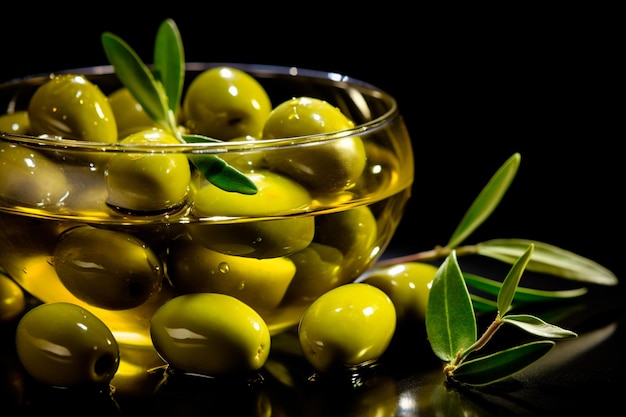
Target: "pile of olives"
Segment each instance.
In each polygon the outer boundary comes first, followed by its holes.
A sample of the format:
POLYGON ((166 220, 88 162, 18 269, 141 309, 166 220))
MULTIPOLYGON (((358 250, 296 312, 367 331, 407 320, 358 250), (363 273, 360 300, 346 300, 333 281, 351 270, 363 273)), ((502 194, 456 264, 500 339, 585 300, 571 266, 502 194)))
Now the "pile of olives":
POLYGON ((37 380, 52 385, 108 384, 114 377, 127 345, 151 346, 171 369, 185 373, 213 376, 250 373, 262 368, 270 353, 271 335, 297 326, 304 357, 317 371, 359 367, 378 360, 389 344, 401 315, 385 278, 354 283, 376 261, 391 238, 409 196, 413 170, 410 146, 401 119, 377 126, 380 131, 368 137, 344 110, 314 95, 289 96, 274 106, 264 86, 254 76, 234 67, 220 66, 203 69, 190 81, 175 120, 180 132, 169 131, 150 118, 126 87, 105 87, 78 73, 53 74, 33 91, 26 104, 0 117, 0 187, 0 201, 11 210, 0 210, 0 244, 10 284, 17 282, 44 303, 28 311, 15 295, 16 308, 6 313, 8 319, 21 316, 16 335, 19 357, 26 370, 37 380), (255 185, 254 192, 227 191, 211 181, 205 171, 224 169, 192 143, 182 142, 178 132, 205 138, 226 150, 216 155, 255 185), (38 141, 56 145, 39 147, 38 141), (63 325, 49 327, 50 320, 63 325))

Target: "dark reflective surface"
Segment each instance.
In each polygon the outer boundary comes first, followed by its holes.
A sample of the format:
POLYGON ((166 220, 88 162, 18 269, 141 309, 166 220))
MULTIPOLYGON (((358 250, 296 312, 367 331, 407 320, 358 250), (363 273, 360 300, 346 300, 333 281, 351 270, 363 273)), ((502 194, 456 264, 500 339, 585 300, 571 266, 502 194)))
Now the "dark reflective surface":
MULTIPOLYGON (((172 17, 180 24, 189 61, 255 62, 339 71, 387 89, 398 101, 416 145, 416 188, 397 236, 421 250, 443 243, 486 181, 513 151, 522 153, 522 169, 494 215, 476 232, 470 243, 503 236, 538 239, 579 253, 614 269, 621 280, 623 245, 610 243, 623 234, 623 157, 614 144, 623 117, 614 101, 615 87, 622 79, 617 31, 621 26, 605 20, 623 15, 591 7, 514 10, 495 18, 479 9, 474 13, 456 13, 447 6, 439 10, 408 10, 404 5, 388 3, 376 10, 375 25, 360 25, 373 19, 372 10, 363 6, 361 20, 354 6, 343 12, 333 5, 333 21, 350 23, 320 28, 319 22, 329 22, 328 8, 288 9, 278 3, 274 14, 267 2, 257 4, 261 13, 238 13, 235 31, 250 30, 254 38, 242 43, 207 27, 207 15, 183 2, 161 14, 104 7, 80 20, 64 6, 41 14, 32 13, 32 3, 23 2, 23 9, 8 13, 0 28, 3 50, 2 78, 107 63, 98 41, 104 29, 123 36, 147 59, 152 53, 153 35, 162 18, 172 17), (379 45, 395 45, 393 52, 371 47, 380 40, 379 45)), ((310 368, 290 355, 281 356, 260 385, 232 389, 206 381, 161 384, 163 375, 141 372, 139 377, 116 381, 116 392, 89 394, 48 389, 29 382, 14 359, 11 326, 0 326, 0 415, 7 416, 28 411, 115 415, 220 415, 323 416, 484 416, 617 415, 623 407, 623 378, 626 373, 624 332, 626 291, 623 284, 617 287, 591 287, 585 298, 553 306, 536 306, 537 314, 581 334, 577 339, 562 341, 544 358, 515 377, 479 390, 448 390, 442 382, 440 367, 418 330, 415 343, 408 334, 397 342, 361 388, 329 381, 308 382, 310 368), (289 372, 279 380, 274 375, 287 364, 289 372)), ((502 345, 519 341, 521 334, 503 329, 492 343, 502 345)))
MULTIPOLYGON (((579 338, 559 341, 547 355, 523 371, 500 382, 481 388, 452 387, 444 383, 440 363, 431 352, 422 326, 416 325, 399 328, 392 345, 377 365, 357 373, 316 375, 299 354, 295 332, 288 332, 274 338, 270 359, 260 373, 227 380, 218 380, 180 375, 166 371, 152 352, 122 352, 130 362, 144 365, 137 370, 126 364, 113 381, 111 390, 83 390, 50 388, 34 382, 25 374, 16 358, 12 341, 14 325, 2 325, 0 392, 2 415, 53 412, 135 416, 139 414, 160 415, 274 416, 287 417, 330 416, 395 417, 456 415, 473 416, 534 416, 578 414, 584 411, 599 415, 620 406, 622 378, 626 369, 623 353, 626 347, 624 336, 626 321, 623 284, 616 287, 587 286, 590 291, 582 298, 561 302, 524 306, 519 312, 530 313, 578 333, 579 338)), ((520 343, 528 335, 504 325, 485 349, 485 353, 520 343)), ((508 267, 484 264, 481 260, 460 260, 462 269, 495 278, 502 277, 508 267)), ((534 287, 573 284, 526 273, 520 285, 534 287)), ((493 318, 492 313, 478 315, 479 331, 493 318)))

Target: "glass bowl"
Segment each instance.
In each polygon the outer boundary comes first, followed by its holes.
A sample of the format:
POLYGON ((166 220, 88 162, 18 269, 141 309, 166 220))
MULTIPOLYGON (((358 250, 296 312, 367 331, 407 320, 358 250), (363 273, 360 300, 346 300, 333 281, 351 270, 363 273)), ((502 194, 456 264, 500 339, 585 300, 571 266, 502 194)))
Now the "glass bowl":
MULTIPOLYGON (((369 84, 341 74, 296 68, 247 64, 187 63, 185 78, 187 85, 204 70, 221 65, 238 68, 254 76, 266 90, 273 105, 298 96, 318 97, 340 108, 356 125, 349 130, 303 137, 158 145, 125 144, 69 139, 53 135, 29 136, 27 118, 16 125, 0 123, 0 267, 37 299, 45 303, 64 301, 82 305, 103 320, 110 328, 121 346, 151 348, 149 325, 152 315, 165 302, 176 295, 191 292, 222 292, 239 298, 261 313, 273 335, 296 326, 306 306, 329 289, 355 280, 382 255, 394 234, 411 193, 414 165, 410 138, 394 97, 369 84), (188 158, 217 156, 258 182, 270 177, 269 185, 253 196, 219 190, 211 203, 203 202, 204 210, 197 210, 198 200, 210 183, 190 165, 188 194, 182 203, 162 210, 133 211, 113 205, 105 177, 115 158, 140 161, 181 155, 188 158), (320 160, 322 154, 340 155, 356 143, 363 147, 364 164, 360 172, 341 187, 336 186, 337 173, 352 155, 320 160), (307 155, 309 181, 267 168, 267 154, 285 161, 298 161, 298 155, 307 155)), ((0 83, 0 114, 23 115, 35 90, 51 77, 45 74, 0 83)), ((121 86, 110 65, 62 71, 71 74, 83 74, 108 96, 121 86)))

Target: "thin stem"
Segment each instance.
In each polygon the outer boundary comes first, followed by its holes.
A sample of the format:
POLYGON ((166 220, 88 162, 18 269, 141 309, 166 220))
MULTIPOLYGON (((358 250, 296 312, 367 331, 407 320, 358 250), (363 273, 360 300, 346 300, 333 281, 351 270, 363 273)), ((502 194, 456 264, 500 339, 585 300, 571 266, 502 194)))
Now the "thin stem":
POLYGON ((456 357, 454 365, 459 365, 470 353, 475 352, 479 350, 484 347, 493 336, 503 323, 503 322, 498 314, 495 319, 486 330, 483 334, 474 344, 469 347, 460 355, 456 357))
MULTIPOLYGON (((436 246, 433 249, 414 253, 407 255, 400 256, 377 261, 376 266, 379 267, 389 266, 402 263, 415 262, 421 262, 444 258, 450 254, 453 248, 440 246, 436 246)), ((456 248, 456 252, 457 256, 469 255, 477 253, 476 245, 468 245, 466 246, 456 248)))

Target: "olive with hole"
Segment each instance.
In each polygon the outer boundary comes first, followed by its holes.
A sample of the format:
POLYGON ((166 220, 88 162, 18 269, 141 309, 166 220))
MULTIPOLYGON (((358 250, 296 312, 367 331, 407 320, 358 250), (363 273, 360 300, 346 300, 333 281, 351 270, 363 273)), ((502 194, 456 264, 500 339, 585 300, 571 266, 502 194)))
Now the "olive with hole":
POLYGON ((0 131, 8 132, 8 133, 24 135, 30 134, 30 123, 27 111, 15 111, 17 112, 4 114, 0 115, 0 131))
POLYGON ((66 138, 97 142, 116 143, 118 138, 116 121, 107 96, 102 92, 98 86, 90 81, 83 74, 58 74, 39 86, 29 101, 28 114, 33 135, 41 135, 60 136, 66 138))
POLYGON ((378 226, 376 218, 368 206, 359 206, 350 209, 321 216, 316 219, 315 242, 334 247, 340 250, 344 256, 342 271, 344 281, 350 281, 355 279, 368 269, 371 263, 380 253, 377 240, 378 234, 378 226))
MULTIPOLYGON (((147 152, 142 153, 130 151, 126 153, 118 153, 111 157, 104 173, 108 192, 107 203, 114 207, 132 212, 157 212, 164 211, 178 207, 184 204, 190 192, 191 171, 188 158, 182 154, 174 154, 147 152)), ((159 129, 147 129, 130 135, 120 141, 121 145, 147 145, 152 146, 160 144, 180 144, 179 140, 171 134, 159 129)))
POLYGON ((248 135, 255 137, 259 137, 272 107, 269 96, 261 84, 253 77, 244 71, 231 67, 222 66, 205 70, 192 80, 184 96, 182 110, 184 124, 190 132, 204 135, 221 140, 227 140, 248 135))
MULTIPOLYGON (((270 169, 290 176, 310 189, 320 193, 333 193, 353 187, 366 166, 366 152, 361 138, 357 136, 348 136, 309 145, 305 147, 282 147, 264 154, 270 169)), ((340 109, 323 100, 310 97, 299 97, 285 101, 274 108, 268 117, 263 128, 262 139, 286 138, 331 133, 353 128, 355 124, 343 114, 340 109)))
POLYGON ((390 298, 382 290, 369 284, 352 282, 335 288, 322 295, 305 310, 298 325, 298 339, 305 358, 319 372, 329 372, 339 370, 353 370, 376 362, 388 348, 396 329, 396 315, 394 306, 390 298))
POLYGON ((115 119, 118 132, 118 138, 123 139, 131 134, 145 130, 159 127, 157 123, 152 120, 126 87, 122 87, 109 94, 108 99, 115 119))
POLYGON ((35 380, 45 384, 62 387, 107 386, 117 372, 120 362, 120 349, 114 336, 107 326, 96 316, 86 309, 75 304, 62 302, 38 305, 24 314, 17 325, 15 339, 17 356, 25 369, 35 380))
POLYGON ((59 279, 72 294, 79 299, 97 307, 112 310, 128 309, 141 305, 161 289, 164 272, 161 260, 144 242, 127 233, 88 226, 77 226, 63 232, 59 237, 53 252, 52 262, 59 279))
POLYGON ((281 301, 295 273, 296 269, 293 261, 286 257, 259 259, 228 255, 208 249, 192 240, 180 238, 171 243, 166 262, 167 274, 175 290, 179 293, 213 292, 227 294, 237 298, 259 311, 276 307, 281 301))
POLYGON ((424 323, 431 284, 438 269, 435 265, 419 262, 407 262, 384 267, 376 267, 369 269, 358 281, 373 285, 384 291, 391 299, 395 306, 399 325, 405 323, 409 325, 417 323, 424 323))
MULTIPOLYGON (((206 224, 198 223, 190 224, 187 229, 192 238, 210 249, 231 255, 261 258, 281 257, 294 253, 308 246, 313 239, 315 231, 315 219, 311 216, 304 217, 287 217, 276 220, 233 222, 229 224, 206 224)), ((211 184, 204 185, 194 194, 192 211, 195 216, 208 218, 241 217, 255 217, 289 215, 303 210, 311 205, 312 200, 308 191, 294 181, 282 175, 262 170, 245 174, 257 185, 258 192, 253 195, 226 192, 211 184)))
POLYGON ((150 323, 150 332, 153 344, 157 352, 174 371, 216 377, 223 376, 246 375, 259 369, 266 363, 270 350, 270 334, 267 324, 255 310, 237 298, 228 295, 215 293, 197 293, 176 296, 165 303, 155 312, 150 323))
POLYGON ((62 166, 52 161, 45 155, 37 150, 0 141, 0 198, 10 201, 21 206, 45 208, 54 207, 61 207, 70 194, 70 186, 62 166))
POLYGON ((10 277, 0 270, 0 323, 7 323, 12 321, 19 317, 26 309, 26 299, 23 289, 10 277))

